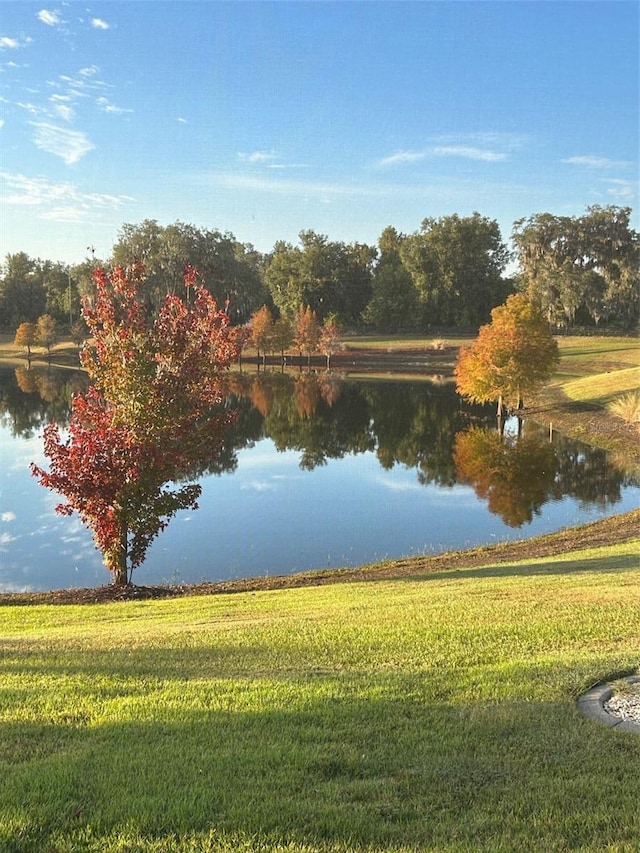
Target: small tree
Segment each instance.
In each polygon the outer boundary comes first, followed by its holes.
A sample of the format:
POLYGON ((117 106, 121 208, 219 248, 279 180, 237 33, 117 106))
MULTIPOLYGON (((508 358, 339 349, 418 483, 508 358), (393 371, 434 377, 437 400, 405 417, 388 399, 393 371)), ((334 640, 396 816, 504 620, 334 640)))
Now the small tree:
POLYGON ((51 353, 51 348, 55 342, 57 337, 57 324, 55 318, 48 313, 39 317, 37 323, 37 330, 38 342, 47 349, 48 357, 51 353))
POLYGON ((318 350, 321 332, 316 313, 308 306, 305 308, 300 307, 296 320, 294 337, 294 341, 301 354, 306 352, 308 359, 308 363, 310 366, 311 355, 318 350))
POLYGON ((293 330, 289 321, 286 317, 282 316, 275 321, 273 329, 273 346, 275 350, 279 351, 284 362, 284 355, 293 342, 293 330))
POLYGON ((260 309, 253 314, 250 321, 251 331, 251 340, 256 349, 258 357, 261 349, 263 353, 263 364, 265 363, 267 351, 271 349, 273 345, 274 322, 272 314, 267 306, 263 305, 260 309))
POLYGON ((327 369, 330 369, 330 361, 333 354, 341 348, 340 335, 338 325, 333 317, 329 317, 324 323, 321 330, 319 345, 320 352, 326 357, 327 369))
POLYGON ((31 347, 38 343, 38 331, 36 323, 24 322, 19 325, 16 331, 14 342, 15 346, 26 348, 28 360, 31 356, 31 347))
POLYGON ((189 305, 176 296, 167 296, 157 316, 152 320, 138 291, 144 277, 143 267, 135 266, 127 270, 119 268, 109 275, 102 270, 95 271, 96 293, 91 305, 85 305, 84 316, 94 339, 94 347, 85 344, 80 357, 95 384, 86 394, 74 396, 68 438, 63 441, 56 423, 45 428, 45 453, 50 461, 50 472, 32 464, 32 472, 42 484, 61 493, 67 501, 56 508, 63 515, 76 511, 94 533, 94 539, 116 584, 128 583, 133 569, 142 563, 149 545, 179 508, 196 507, 201 486, 192 483, 172 489, 166 485, 186 480, 204 453, 210 458, 218 451, 233 413, 212 414, 211 409, 222 400, 221 373, 237 356, 237 343, 226 313, 219 311, 211 294, 196 283, 189 305))
POLYGON ((515 405, 519 410, 523 405, 523 395, 534 391, 550 379, 558 363, 558 347, 541 312, 531 304, 523 294, 509 296, 505 304, 491 311, 492 322, 480 328, 478 336, 469 348, 461 348, 455 370, 458 392, 465 398, 478 403, 497 401, 498 416, 502 417, 504 404, 515 405))
POLYGON ((70 330, 71 337, 74 343, 79 347, 87 337, 88 331, 87 325, 81 317, 72 323, 70 330))

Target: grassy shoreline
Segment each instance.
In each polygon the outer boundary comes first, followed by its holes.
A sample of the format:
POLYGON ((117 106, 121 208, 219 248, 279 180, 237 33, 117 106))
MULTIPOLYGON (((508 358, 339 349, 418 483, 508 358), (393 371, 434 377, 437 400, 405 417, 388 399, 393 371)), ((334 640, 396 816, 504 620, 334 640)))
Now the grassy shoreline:
POLYGON ((637 850, 640 737, 607 728, 580 715, 574 702, 591 685, 638 670, 640 575, 637 540, 497 563, 490 556, 478 567, 350 583, 225 595, 114 602, 107 607, 65 606, 3 607, 0 611, 3 680, 0 695, 0 849, 5 853, 265 853, 414 853, 418 851, 632 851, 637 850))

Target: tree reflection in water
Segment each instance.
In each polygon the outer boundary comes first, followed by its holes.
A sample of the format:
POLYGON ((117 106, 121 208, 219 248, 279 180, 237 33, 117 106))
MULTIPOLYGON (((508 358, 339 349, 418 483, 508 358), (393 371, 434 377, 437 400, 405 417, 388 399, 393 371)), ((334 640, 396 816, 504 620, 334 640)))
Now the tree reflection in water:
POLYGON ((491 512, 501 517, 509 527, 520 527, 525 523, 531 522, 532 518, 551 497, 556 473, 556 455, 552 445, 533 436, 503 434, 500 430, 474 427, 457 435, 454 450, 454 460, 459 481, 470 484, 481 499, 486 500, 491 512))

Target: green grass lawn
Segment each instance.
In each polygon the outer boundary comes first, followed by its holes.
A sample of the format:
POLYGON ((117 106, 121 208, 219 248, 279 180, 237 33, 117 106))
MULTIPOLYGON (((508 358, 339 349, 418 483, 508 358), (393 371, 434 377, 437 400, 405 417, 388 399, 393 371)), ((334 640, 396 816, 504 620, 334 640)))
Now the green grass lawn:
POLYGON ((78 606, 5 606, 0 609, 0 851, 18 853, 280 851, 637 851, 640 835, 640 736, 612 730, 579 716, 575 698, 598 680, 637 670, 640 660, 640 571, 637 542, 549 559, 392 580, 240 594, 78 606))

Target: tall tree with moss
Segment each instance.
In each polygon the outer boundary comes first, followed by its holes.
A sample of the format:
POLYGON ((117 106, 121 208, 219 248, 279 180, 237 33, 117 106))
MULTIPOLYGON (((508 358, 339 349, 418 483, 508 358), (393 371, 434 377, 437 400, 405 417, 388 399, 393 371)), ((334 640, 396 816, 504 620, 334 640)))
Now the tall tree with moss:
POLYGON ((640 310, 640 241, 638 233, 630 227, 631 208, 611 206, 605 207, 591 206, 583 216, 573 217, 541 213, 516 221, 512 236, 521 270, 521 287, 545 314, 549 322, 557 327, 571 327, 578 317, 584 322, 593 321, 596 325, 607 320, 625 328, 631 328, 637 322, 640 310))

